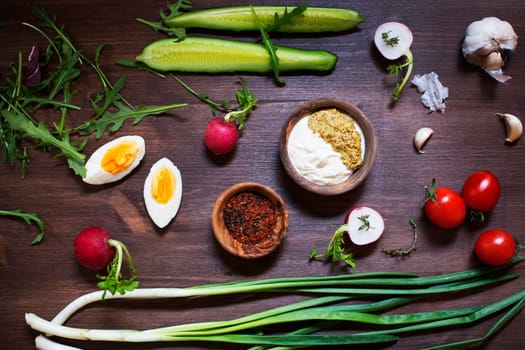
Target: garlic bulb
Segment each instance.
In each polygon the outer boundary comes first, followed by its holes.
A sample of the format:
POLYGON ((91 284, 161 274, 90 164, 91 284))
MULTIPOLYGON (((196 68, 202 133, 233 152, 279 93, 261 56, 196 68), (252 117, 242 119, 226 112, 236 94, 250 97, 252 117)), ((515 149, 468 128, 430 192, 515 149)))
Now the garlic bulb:
POLYGON ((505 141, 511 143, 517 141, 521 137, 523 129, 521 120, 516 116, 512 114, 506 113, 496 113, 496 115, 504 120, 506 128, 507 136, 505 141))
POLYGON ((465 37, 462 46, 462 54, 469 63, 482 67, 491 77, 502 83, 510 79, 510 76, 503 74, 502 68, 505 62, 504 52, 514 50, 517 45, 518 37, 510 23, 495 17, 486 17, 481 20, 472 22, 467 28, 465 37))
POLYGON ((425 153, 422 149, 426 142, 429 140, 433 133, 433 129, 432 129, 428 127, 424 127, 419 129, 416 133, 414 137, 414 145, 418 153, 425 153))

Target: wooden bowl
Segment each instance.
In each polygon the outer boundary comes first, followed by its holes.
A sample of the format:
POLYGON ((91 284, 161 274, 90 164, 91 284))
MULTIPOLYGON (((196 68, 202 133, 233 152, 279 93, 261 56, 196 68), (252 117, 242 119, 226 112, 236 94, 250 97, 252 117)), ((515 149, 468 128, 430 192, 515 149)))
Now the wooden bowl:
POLYGON ((373 167, 376 160, 377 150, 377 138, 373 127, 366 115, 354 104, 341 99, 329 98, 321 98, 307 101, 295 109, 283 127, 280 136, 280 155, 282 163, 286 171, 293 180, 301 187, 311 192, 323 195, 338 195, 350 191, 358 186, 366 179, 373 167), (322 109, 328 109, 335 108, 341 112, 351 117, 361 127, 365 141, 365 151, 363 161, 361 167, 354 171, 347 179, 342 182, 337 184, 323 185, 317 184, 312 182, 299 173, 290 159, 288 152, 288 140, 291 130, 300 119, 322 109))
POLYGON ((217 240, 223 248, 232 254, 242 258, 251 259, 263 257, 271 253, 279 247, 283 239, 286 237, 288 228, 288 211, 284 202, 277 193, 267 186, 254 182, 244 182, 232 186, 223 192, 216 201, 212 213, 212 226, 213 232, 217 240), (274 208, 275 216, 275 224, 271 233, 259 241, 253 242, 243 241, 235 238, 229 231, 225 222, 224 209, 231 198, 242 193, 253 193, 261 195, 269 200, 274 208))

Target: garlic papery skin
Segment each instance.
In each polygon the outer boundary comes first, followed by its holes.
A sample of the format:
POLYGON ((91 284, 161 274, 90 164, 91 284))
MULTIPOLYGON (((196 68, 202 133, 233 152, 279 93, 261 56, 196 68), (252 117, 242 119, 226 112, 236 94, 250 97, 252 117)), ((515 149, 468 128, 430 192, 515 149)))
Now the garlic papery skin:
POLYGON ((433 134, 434 130, 428 127, 423 127, 418 130, 415 134, 414 139, 414 145, 418 153, 424 153, 423 148, 423 147, 433 134))
POLYGON ((503 119, 505 123, 507 136, 505 141, 511 143, 515 142, 521 137, 523 130, 522 122, 518 117, 512 114, 506 113, 496 113, 496 117, 497 116, 503 119))
POLYGON ((486 17, 480 20, 472 22, 467 28, 465 37, 462 46, 462 53, 466 60, 470 63, 481 67, 492 77, 498 81, 503 83, 510 79, 510 76, 503 74, 502 68, 505 64, 504 51, 511 51, 515 49, 518 41, 518 37, 510 23, 495 17, 486 17))

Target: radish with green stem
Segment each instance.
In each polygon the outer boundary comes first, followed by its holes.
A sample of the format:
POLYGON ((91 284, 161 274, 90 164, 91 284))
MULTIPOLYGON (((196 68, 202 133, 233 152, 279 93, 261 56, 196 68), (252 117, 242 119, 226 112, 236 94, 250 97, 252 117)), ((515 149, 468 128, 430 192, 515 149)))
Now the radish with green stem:
POLYGON ((325 252, 319 253, 317 249, 313 249, 310 254, 310 260, 327 258, 332 262, 342 261, 352 268, 356 267, 353 255, 349 250, 345 237, 346 235, 354 245, 366 245, 376 241, 380 238, 384 230, 385 225, 382 216, 374 209, 364 206, 353 208, 349 211, 345 218, 345 223, 338 228, 334 233, 331 238, 325 252))
POLYGON ((236 109, 228 111, 222 118, 220 117, 213 118, 208 124, 205 130, 204 137, 204 141, 207 148, 214 153, 218 155, 222 155, 232 152, 236 147, 240 131, 244 128, 247 117, 256 105, 258 101, 249 90, 245 80, 240 78, 242 88, 236 91, 236 97, 239 107, 236 109))
POLYGON ((139 283, 136 279, 136 271, 133 265, 130 254, 126 246, 121 242, 112 238, 110 234, 102 228, 98 227, 88 227, 80 232, 76 237, 74 243, 75 256, 81 265, 89 269, 97 271, 106 268, 108 275, 96 275, 101 280, 97 286, 103 290, 102 298, 105 298, 107 290, 112 294, 118 293, 123 294, 127 291, 131 291, 137 288, 139 283), (128 279, 122 279, 121 271, 124 258, 127 260, 130 276, 128 279))
POLYGON ((395 101, 398 99, 401 92, 407 83, 413 69, 413 55, 410 49, 413 41, 413 36, 411 30, 404 24, 397 22, 387 22, 380 25, 376 30, 374 37, 374 43, 381 54, 388 60, 397 60, 404 56, 406 58, 404 63, 396 64, 392 64, 387 67, 388 73, 397 75, 406 68, 405 73, 401 81, 397 83, 392 95, 392 99, 395 101))

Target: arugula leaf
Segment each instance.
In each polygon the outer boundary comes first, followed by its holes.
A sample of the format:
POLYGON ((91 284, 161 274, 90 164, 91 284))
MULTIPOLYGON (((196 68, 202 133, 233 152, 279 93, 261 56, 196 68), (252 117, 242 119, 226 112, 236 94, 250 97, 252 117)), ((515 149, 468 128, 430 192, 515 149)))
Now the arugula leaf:
POLYGON ((123 103, 115 101, 113 104, 118 110, 115 112, 106 111, 100 119, 92 120, 82 125, 78 130, 80 135, 88 135, 96 132, 95 136, 97 139, 101 138, 107 128, 111 132, 115 132, 119 130, 123 124, 128 119, 133 119, 133 125, 135 125, 142 121, 144 118, 150 115, 159 115, 173 109, 187 106, 186 103, 175 104, 164 106, 148 106, 140 105, 137 109, 132 109, 124 105, 123 103))
POLYGON ((307 5, 301 5, 296 7, 289 13, 287 6, 283 15, 281 16, 277 13, 274 14, 274 20, 272 24, 265 30, 268 32, 277 31, 281 26, 286 25, 293 25, 296 18, 300 17, 304 17, 304 13, 308 7, 307 5))
POLYGON ((79 152, 79 151, 69 140, 68 136, 64 139, 58 139, 48 129, 44 122, 41 122, 36 125, 24 115, 20 113, 17 114, 8 110, 3 110, 1 113, 4 118, 8 123, 11 129, 22 132, 26 136, 28 136, 44 145, 48 145, 56 147, 61 151, 59 155, 66 157, 70 166, 75 172, 78 175, 83 177, 86 175, 87 171, 84 165, 85 155, 79 152))
POLYGON ((6 216, 10 216, 22 219, 29 225, 33 223, 37 224, 39 231, 37 235, 33 240, 31 244, 34 245, 39 243, 43 240, 45 232, 45 225, 39 216, 35 213, 28 213, 24 212, 20 209, 15 210, 0 210, 0 215, 6 216))
POLYGON ((120 90, 124 87, 125 83, 125 77, 120 77, 112 88, 105 87, 104 94, 98 94, 95 99, 92 99, 91 102, 93 109, 95 113, 95 119, 103 114, 117 101, 121 99, 120 90), (102 101, 104 102, 102 106, 97 105, 102 101))
POLYGON ((286 83, 284 80, 280 79, 279 58, 277 54, 277 48, 272 42, 260 19, 251 5, 251 11, 254 17, 260 32, 262 41, 267 50, 270 57, 270 66, 274 72, 274 76, 277 82, 284 85, 286 83))
POLYGON ((186 38, 186 29, 167 26, 165 23, 169 20, 178 16, 186 10, 191 9, 192 5, 191 0, 178 0, 177 3, 171 4, 168 3, 167 5, 169 12, 167 13, 161 10, 160 14, 161 20, 160 22, 149 21, 141 18, 137 18, 137 21, 148 26, 157 32, 161 32, 166 34, 171 37, 174 37, 180 40, 186 38))
POLYGON ((249 6, 253 15, 261 35, 261 39, 269 54, 270 58, 270 65, 274 73, 274 77, 279 84, 286 84, 286 82, 280 78, 279 59, 277 52, 278 48, 273 44, 269 36, 269 32, 278 30, 283 24, 292 24, 294 18, 301 17, 307 8, 306 4, 295 8, 290 13, 285 7, 285 11, 281 17, 277 12, 274 15, 273 23, 267 28, 265 28, 255 10, 253 6, 249 6))
POLYGON ((192 8, 192 2, 189 0, 178 0, 177 3, 171 4, 168 3, 167 5, 169 12, 167 14, 163 11, 160 12, 160 15, 163 22, 167 20, 173 19, 181 14, 186 10, 188 10, 192 8))
POLYGON ((51 75, 53 79, 53 85, 48 97, 49 100, 53 100, 57 95, 65 89, 69 87, 67 84, 80 76, 80 70, 76 66, 79 60, 80 56, 80 52, 73 52, 68 48, 64 46, 61 57, 66 60, 58 67, 58 69, 55 73, 51 75))
MULTIPOLYGON (((23 178, 29 162, 29 157, 25 148, 20 147, 19 141, 26 137, 35 140, 38 146, 48 149, 53 147, 59 150, 58 155, 66 158, 69 166, 77 175, 85 176, 86 172, 84 162, 85 156, 82 152, 88 140, 84 137, 79 143, 72 141, 72 136, 87 136, 95 132, 98 140, 108 128, 112 133, 118 131, 126 119, 133 118, 135 125, 148 115, 157 115, 172 109, 182 107, 187 104, 173 104, 165 106, 141 106, 137 109, 122 96, 121 92, 124 88, 126 78, 120 77, 114 85, 108 78, 100 65, 100 58, 105 45, 99 45, 92 60, 75 47, 63 27, 57 26, 55 17, 50 17, 44 8, 30 5, 30 9, 42 22, 42 27, 54 32, 54 39, 37 26, 27 23, 22 24, 35 30, 49 42, 43 58, 39 60, 38 51, 34 48, 30 51, 34 70, 36 65, 42 71, 41 81, 31 81, 30 87, 23 84, 22 54, 18 54, 18 64, 10 66, 15 79, 8 77, 0 87, 0 149, 3 161, 13 165, 17 160, 21 160, 23 178), (93 109, 93 116, 76 127, 70 128, 66 123, 69 113, 80 108, 72 103, 72 99, 75 94, 74 83, 81 73, 80 65, 85 63, 93 69, 102 84, 103 92, 96 95, 90 102, 93 109), (44 112, 53 113, 58 108, 60 112, 60 120, 49 125, 33 118, 34 113, 47 107, 44 112)), ((181 2, 178 8, 183 9, 187 6, 187 2, 181 2)))

